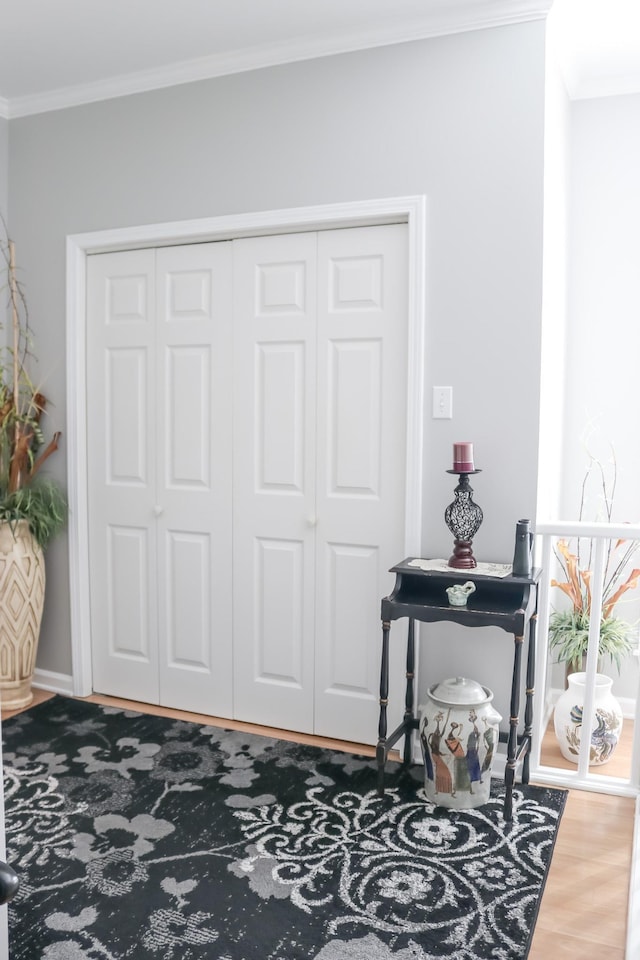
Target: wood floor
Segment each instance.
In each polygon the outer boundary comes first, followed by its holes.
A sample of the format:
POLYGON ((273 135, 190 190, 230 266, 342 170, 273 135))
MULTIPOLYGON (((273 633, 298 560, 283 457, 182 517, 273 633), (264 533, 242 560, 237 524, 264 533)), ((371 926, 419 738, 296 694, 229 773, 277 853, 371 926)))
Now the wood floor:
MULTIPOLYGON (((633 799, 575 790, 570 791, 562 821, 528 960, 625 960, 626 927, 635 804, 633 799)), ((280 731, 194 714, 100 696, 86 698, 91 702, 128 706, 151 713, 260 733, 303 742, 373 755, 375 748, 280 731)), ((627 725, 624 742, 619 745, 616 755, 607 766, 606 774, 625 775, 629 767, 631 734, 627 725)), ((543 744, 541 762, 559 764, 554 736, 549 732, 543 744)), ((35 703, 46 699, 51 695, 35 690, 35 703)), ((3 719, 18 711, 2 711, 3 719)))
MULTIPOLYGON (((629 885, 630 881, 635 803, 634 799, 576 790, 571 790, 562 821, 530 953, 529 960, 625 960, 625 951, 629 885)), ((615 776, 629 777, 634 725, 626 720, 622 739, 613 758, 607 764, 590 771, 615 776)), ((542 743, 541 764, 571 769, 571 764, 562 758, 551 724, 542 743)))

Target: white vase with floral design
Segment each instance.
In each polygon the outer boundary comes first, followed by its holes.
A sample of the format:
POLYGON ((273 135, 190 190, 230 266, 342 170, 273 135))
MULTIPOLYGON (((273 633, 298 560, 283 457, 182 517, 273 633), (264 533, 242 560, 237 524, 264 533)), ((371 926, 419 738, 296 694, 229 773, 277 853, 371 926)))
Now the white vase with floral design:
MULTIPOLYGON (((598 673, 595 677, 595 712, 591 731, 589 764, 600 765, 610 760, 620 739, 623 723, 623 715, 620 705, 611 692, 612 680, 608 676, 598 673)), ((554 715, 554 728, 563 757, 571 762, 578 764, 582 730, 582 720, 586 686, 586 672, 576 672, 568 676, 568 689, 562 693, 556 704, 554 715)))

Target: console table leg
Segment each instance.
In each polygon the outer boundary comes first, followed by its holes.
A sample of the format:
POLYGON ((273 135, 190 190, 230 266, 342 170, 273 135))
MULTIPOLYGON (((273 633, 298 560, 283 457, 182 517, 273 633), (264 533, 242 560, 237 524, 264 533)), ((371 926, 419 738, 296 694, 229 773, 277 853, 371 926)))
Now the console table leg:
POLYGON ((384 772, 386 757, 387 717, 389 674, 389 643, 390 621, 382 621, 382 650, 380 684, 380 711, 378 733, 378 740, 376 750, 376 757, 378 769, 378 779, 377 786, 379 795, 384 796, 384 772))
POLYGON ((503 810, 504 817, 506 821, 511 821, 513 816, 513 804, 512 797, 515 778, 515 764, 508 761, 505 768, 505 796, 503 810))
POLYGON ((534 613, 530 619, 529 630, 526 684, 526 697, 524 721, 525 725, 524 735, 528 743, 528 747, 524 757, 522 782, 528 785, 530 774, 530 759, 533 724, 533 702, 535 678, 536 629, 537 623, 537 613, 534 613))
POLYGON ((404 720, 406 733, 405 732, 403 761, 405 765, 410 765, 412 758, 412 733, 413 729, 412 722, 414 718, 414 684, 415 662, 415 622, 413 618, 409 618, 407 640, 406 675, 406 687, 404 720))
POLYGON ((519 719, 518 715, 520 691, 521 657, 524 637, 515 635, 514 657, 510 709, 510 723, 508 740, 507 761, 505 772, 505 790, 504 813, 505 820, 510 821, 512 817, 512 795, 515 776, 517 749, 517 734, 519 719))

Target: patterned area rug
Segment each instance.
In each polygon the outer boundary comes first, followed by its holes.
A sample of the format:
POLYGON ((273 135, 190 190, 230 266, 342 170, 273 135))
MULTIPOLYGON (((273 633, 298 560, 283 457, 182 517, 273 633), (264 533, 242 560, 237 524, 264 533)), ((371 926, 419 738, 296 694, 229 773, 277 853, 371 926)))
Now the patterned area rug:
POLYGON ((9 909, 11 960, 378 960, 521 960, 526 957, 565 799, 565 791, 518 787, 514 794, 514 823, 504 825, 501 786, 494 783, 490 801, 478 810, 450 812, 432 806, 423 795, 420 767, 406 772, 390 763, 385 798, 377 797, 375 763, 371 759, 56 697, 3 723, 8 860, 21 876, 21 889, 9 909))

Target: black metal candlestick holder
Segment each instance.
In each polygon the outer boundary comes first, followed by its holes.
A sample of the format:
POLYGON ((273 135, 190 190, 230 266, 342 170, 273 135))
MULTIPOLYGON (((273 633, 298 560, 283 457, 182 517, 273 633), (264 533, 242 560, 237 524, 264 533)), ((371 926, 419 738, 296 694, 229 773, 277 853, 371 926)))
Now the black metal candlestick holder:
POLYGON ((472 551, 472 541, 481 525, 483 518, 482 509, 472 499, 473 490, 470 485, 469 477, 482 471, 476 469, 468 472, 462 472, 455 470, 446 470, 447 473, 459 476, 459 482, 454 491, 454 501, 448 505, 445 511, 445 521, 448 528, 454 536, 454 551, 448 562, 449 567, 457 569, 472 569, 478 566, 472 551))

